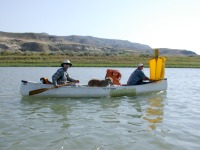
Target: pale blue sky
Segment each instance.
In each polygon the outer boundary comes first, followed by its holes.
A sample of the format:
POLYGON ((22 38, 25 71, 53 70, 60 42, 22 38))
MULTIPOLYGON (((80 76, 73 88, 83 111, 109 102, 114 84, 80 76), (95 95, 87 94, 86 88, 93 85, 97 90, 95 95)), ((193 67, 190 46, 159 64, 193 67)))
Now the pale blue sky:
POLYGON ((148 45, 154 48, 174 48, 191 50, 199 54, 200 54, 200 44, 199 40, 200 32, 200 0, 0 0, 0 31, 11 32, 34 32, 38 33, 45 32, 52 35, 61 35, 65 36, 70 35, 81 35, 86 36, 86 35, 103 38, 114 39, 128 40, 131 42, 135 42, 148 45))

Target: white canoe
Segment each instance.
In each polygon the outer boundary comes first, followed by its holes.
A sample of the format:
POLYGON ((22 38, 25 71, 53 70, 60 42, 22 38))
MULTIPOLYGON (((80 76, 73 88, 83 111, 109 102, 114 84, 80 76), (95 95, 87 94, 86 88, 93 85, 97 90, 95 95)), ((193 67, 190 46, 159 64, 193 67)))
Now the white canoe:
POLYGON ((138 94, 152 92, 163 91, 167 89, 167 78, 163 80, 159 81, 141 85, 127 86, 117 86, 97 87, 90 87, 86 85, 73 85, 65 86, 57 88, 54 88, 54 86, 49 84, 38 83, 29 81, 22 81, 21 84, 20 92, 22 96, 47 97, 105 97, 109 96, 113 97, 124 96, 133 96, 138 94), (49 89, 48 90, 38 93, 30 94, 34 91, 40 89, 38 90, 44 89, 49 89), (53 88, 51 89, 48 88, 53 88))

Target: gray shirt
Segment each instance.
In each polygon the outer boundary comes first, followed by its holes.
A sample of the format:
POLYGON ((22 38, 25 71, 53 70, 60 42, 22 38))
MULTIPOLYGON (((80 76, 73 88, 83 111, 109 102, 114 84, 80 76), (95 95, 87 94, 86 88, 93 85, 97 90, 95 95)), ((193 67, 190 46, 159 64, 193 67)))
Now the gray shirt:
POLYGON ((138 69, 136 69, 130 76, 127 82, 127 85, 136 85, 143 84, 143 81, 146 77, 142 70, 138 69))

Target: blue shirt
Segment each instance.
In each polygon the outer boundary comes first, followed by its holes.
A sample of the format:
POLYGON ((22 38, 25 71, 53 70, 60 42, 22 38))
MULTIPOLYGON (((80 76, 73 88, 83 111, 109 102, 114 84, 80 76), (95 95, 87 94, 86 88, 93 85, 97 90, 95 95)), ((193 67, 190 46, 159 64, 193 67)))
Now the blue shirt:
POLYGON ((138 69, 136 69, 130 76, 127 82, 127 85, 136 85, 143 84, 143 81, 146 77, 142 70, 138 69))

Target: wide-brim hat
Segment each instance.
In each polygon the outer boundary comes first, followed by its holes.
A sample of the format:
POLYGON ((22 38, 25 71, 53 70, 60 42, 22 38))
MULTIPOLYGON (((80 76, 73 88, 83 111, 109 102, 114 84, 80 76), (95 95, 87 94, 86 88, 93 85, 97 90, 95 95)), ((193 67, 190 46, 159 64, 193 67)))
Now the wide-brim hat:
POLYGON ((61 62, 61 67, 65 66, 63 65, 66 64, 70 65, 71 68, 72 64, 69 60, 65 60, 62 64, 61 62))

